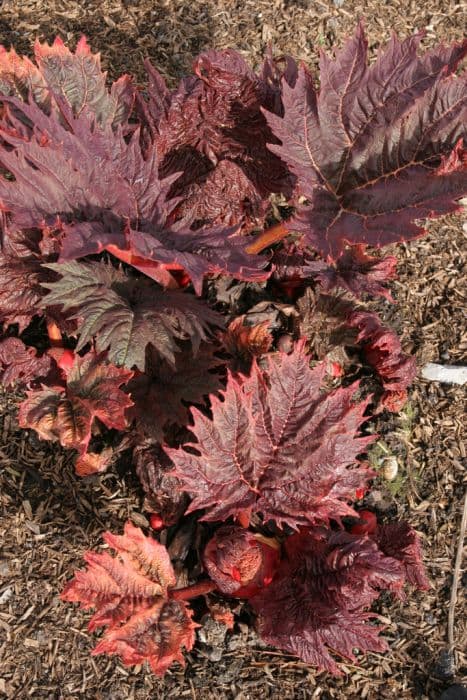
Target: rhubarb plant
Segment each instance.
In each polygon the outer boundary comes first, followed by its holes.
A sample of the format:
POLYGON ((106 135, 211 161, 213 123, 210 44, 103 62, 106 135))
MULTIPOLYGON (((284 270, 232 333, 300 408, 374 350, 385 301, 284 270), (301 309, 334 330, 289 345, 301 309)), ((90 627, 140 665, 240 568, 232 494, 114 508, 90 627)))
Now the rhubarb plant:
POLYGON ((369 66, 363 26, 333 56, 321 55, 319 79, 290 56, 275 57, 270 50, 256 72, 234 50, 204 52, 194 61, 192 73, 171 90, 153 65, 147 61, 148 84, 141 89, 126 75, 109 86, 99 60, 83 37, 72 52, 58 37, 52 45, 35 43, 33 60, 0 48, 0 382, 27 392, 19 407, 20 426, 75 452, 77 474, 84 477, 123 465, 136 471, 154 537, 126 522, 123 535, 104 533, 105 542, 116 554, 86 552, 87 568, 66 585, 61 598, 95 611, 88 629, 106 628, 93 653, 118 654, 127 666, 146 661, 159 676, 193 647, 203 610, 234 628, 235 618, 223 599, 241 599, 264 641, 330 673, 341 674, 339 659, 355 661, 357 652, 386 650, 374 604, 383 590, 403 600, 405 584, 424 590, 428 587, 418 535, 406 522, 381 523, 361 503, 375 476, 364 457, 375 437, 374 416, 401 409, 416 373, 415 359, 404 351, 402 341, 377 313, 393 300, 389 283, 396 277, 397 257, 380 253, 382 247, 424 235, 423 220, 456 211, 467 190, 467 90, 459 65, 467 51, 467 42, 420 51, 421 34, 400 41, 395 35, 369 66))

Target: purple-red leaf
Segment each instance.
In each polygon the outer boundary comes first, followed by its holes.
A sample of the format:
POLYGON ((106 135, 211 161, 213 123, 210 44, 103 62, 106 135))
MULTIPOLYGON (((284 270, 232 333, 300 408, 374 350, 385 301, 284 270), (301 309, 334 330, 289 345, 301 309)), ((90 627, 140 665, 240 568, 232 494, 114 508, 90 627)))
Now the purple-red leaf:
POLYGON ((378 374, 385 389, 392 392, 399 392, 405 390, 414 380, 416 373, 416 358, 403 353, 400 340, 394 331, 383 325, 375 313, 357 310, 350 314, 347 322, 349 326, 358 330, 358 341, 363 345, 363 352, 366 362, 373 367, 378 374))
MULTIPOLYGON (((0 163, 15 179, 0 177, 0 199, 3 209, 9 212, 13 227, 24 229, 52 225, 59 217, 61 232, 59 244, 61 262, 108 250, 120 256, 141 258, 153 263, 153 276, 159 280, 158 266, 175 264, 183 267, 191 278, 197 292, 201 293, 203 278, 206 274, 220 272, 247 279, 266 279, 269 274, 263 270, 266 260, 245 252, 243 239, 235 233, 236 229, 221 227, 190 231, 189 223, 182 219, 173 225, 173 212, 180 200, 169 198, 169 190, 181 173, 172 174, 162 180, 159 176, 159 160, 156 149, 152 144, 143 155, 138 128, 127 141, 121 129, 114 130, 108 125, 97 126, 94 115, 86 107, 75 117, 65 100, 59 102, 61 121, 53 114, 47 115, 35 103, 25 104, 15 97, 0 97, 5 106, 5 112, 0 123, 0 136, 5 144, 0 153, 0 163), (34 131, 27 134, 18 115, 36 125, 34 131)), ((143 270, 151 275, 151 264, 143 270)))
POLYGON ((322 262, 321 269, 317 270, 315 275, 325 293, 335 288, 345 289, 359 299, 364 295, 385 297, 388 301, 393 301, 391 294, 383 284, 395 278, 396 272, 397 259, 393 256, 382 258, 373 257, 366 254, 364 245, 355 245, 347 248, 334 265, 326 265, 322 262))
POLYGON ((338 675, 342 674, 330 652, 331 651, 355 662, 354 650, 383 652, 388 646, 378 635, 381 627, 367 624, 372 615, 364 610, 378 597, 380 589, 389 588, 397 591, 403 584, 404 574, 399 562, 383 554, 371 539, 358 537, 344 532, 333 532, 320 527, 303 531, 287 539, 285 545, 286 556, 271 584, 250 601, 257 613, 260 634, 266 642, 298 656, 304 661, 338 675))
POLYGON ((45 269, 41 264, 42 257, 39 245, 39 236, 34 232, 27 230, 24 234, 7 226, 5 213, 1 212, 0 251, 0 324, 10 325, 17 323, 21 332, 27 327, 34 316, 44 314, 39 303, 45 292, 40 283, 53 280, 55 276, 51 271, 45 269))
POLYGON ((226 525, 218 529, 206 546, 203 556, 203 562, 209 576, 216 584, 221 592, 230 595, 249 598, 253 596, 270 583, 278 565, 280 556, 280 546, 278 541, 272 538, 268 538, 239 527, 226 525))
POLYGON ((187 497, 184 493, 178 480, 170 474, 171 463, 164 451, 157 443, 145 442, 140 441, 133 452, 133 456, 136 472, 146 495, 144 506, 145 510, 155 513, 161 520, 161 524, 165 526, 173 525, 182 517, 187 505, 187 497))
POLYGON ((358 431, 365 419, 363 415, 368 402, 353 402, 356 385, 322 394, 322 383, 325 372, 324 363, 310 370, 302 341, 290 355, 283 353, 268 357, 265 372, 254 363, 250 377, 241 379, 230 375, 223 398, 211 397, 212 419, 193 408, 194 427, 190 428, 198 441, 189 445, 197 454, 180 449, 166 449, 175 465, 174 473, 193 499, 189 511, 205 508, 205 520, 224 520, 247 509, 262 513, 264 518, 293 526, 323 521, 355 513, 347 502, 353 500, 356 488, 364 486, 373 473, 356 465, 357 457, 374 437, 360 437, 358 431))
POLYGON ((34 429, 42 439, 59 441, 63 447, 74 448, 81 454, 86 453, 91 437, 91 430, 96 417, 109 428, 123 430, 127 427, 125 412, 132 404, 131 399, 119 387, 132 377, 132 372, 117 367, 105 361, 104 356, 91 353, 82 358, 77 354, 73 367, 68 374, 66 387, 51 387, 29 392, 27 398, 20 404, 19 423, 21 427, 34 429))
POLYGON ((425 568, 423 564, 420 540, 418 534, 405 522, 397 522, 383 525, 379 527, 374 537, 380 549, 386 556, 392 557, 402 563, 408 583, 419 589, 426 590, 430 588, 430 583, 426 575, 425 568))
POLYGON ((129 383, 127 389, 134 403, 128 413, 130 419, 135 419, 138 431, 158 441, 163 441, 165 429, 172 425, 187 425, 189 418, 187 404, 205 405, 208 395, 217 392, 222 386, 219 375, 213 371, 225 364, 214 356, 212 346, 203 342, 197 356, 193 357, 192 349, 182 348, 175 356, 175 361, 173 366, 149 349, 146 354, 145 373, 136 375, 129 383))
POLYGON ((67 48, 58 36, 50 46, 46 43, 35 42, 34 51, 37 66, 27 58, 18 56, 13 49, 7 51, 0 46, 0 93, 18 97, 26 101, 31 93, 34 100, 44 111, 49 112, 51 108, 56 110, 55 98, 65 100, 76 116, 84 109, 90 110, 96 117, 99 123, 112 125, 127 124, 134 100, 134 90, 129 76, 125 75, 113 84, 110 93, 106 86, 106 73, 102 72, 100 65, 100 55, 92 53, 84 35, 78 42, 74 53, 67 48))
POLYGON ((233 50, 218 51, 210 50, 201 54, 194 62, 194 75, 182 79, 178 87, 170 92, 160 74, 147 62, 149 77, 149 102, 138 99, 142 120, 155 144, 161 163, 161 174, 167 175, 183 171, 183 175, 174 185, 173 192, 183 198, 179 215, 190 214, 198 225, 203 223, 228 225, 241 223, 247 228, 263 222, 268 205, 269 195, 273 192, 291 193, 293 180, 284 163, 266 147, 274 138, 261 111, 262 106, 281 110, 280 94, 271 95, 270 74, 258 77, 246 63, 242 56, 233 50))
POLYGON ((467 50, 467 42, 447 48, 442 46, 421 56, 416 55, 420 36, 413 36, 401 42, 394 36, 372 65, 367 67, 367 44, 361 24, 352 38, 337 52, 334 60, 322 53, 320 65, 320 91, 315 90, 313 78, 305 67, 301 66, 294 86, 283 81, 284 118, 267 113, 268 123, 283 145, 270 145, 271 150, 282 158, 297 177, 297 190, 308 201, 288 224, 289 230, 303 232, 307 243, 335 261, 348 243, 379 246, 420 236, 424 232, 416 220, 452 212, 458 208, 456 202, 466 191, 466 159, 461 140, 466 136, 467 94, 464 76, 455 77, 454 70, 467 50))
POLYGON ((194 354, 198 352, 201 341, 206 339, 212 325, 222 325, 222 318, 196 297, 178 290, 163 290, 149 279, 130 277, 122 270, 101 262, 86 263, 73 261, 65 263, 51 264, 46 266, 61 275, 60 281, 43 285, 51 291, 42 301, 43 306, 62 306, 65 311, 73 311, 71 318, 79 319, 78 329, 79 341, 76 350, 80 351, 95 336, 97 351, 108 350, 108 359, 116 365, 131 368, 136 367, 144 371, 147 345, 152 345, 160 356, 174 367, 175 355, 179 350, 176 340, 191 340, 194 354))
POLYGON ((51 358, 47 355, 43 355, 38 358, 35 348, 25 346, 23 342, 19 339, 14 337, 10 337, 0 340, 0 383, 6 386, 10 386, 17 382, 27 385, 42 378, 46 377, 50 370, 52 365, 51 358))
POLYGON ((147 660, 155 674, 162 676, 175 659, 184 665, 182 646, 189 650, 193 647, 195 625, 191 618, 192 612, 183 601, 169 600, 169 591, 177 583, 167 550, 153 538, 145 536, 140 529, 127 522, 123 537, 104 532, 104 541, 118 554, 114 558, 106 552, 102 553, 88 552, 84 555, 89 569, 76 572, 74 579, 67 584, 61 595, 62 600, 80 603, 83 609, 96 608, 95 613, 89 622, 89 631, 101 626, 108 627, 102 638, 93 651, 93 655, 104 653, 120 655, 125 665, 135 665, 147 660))

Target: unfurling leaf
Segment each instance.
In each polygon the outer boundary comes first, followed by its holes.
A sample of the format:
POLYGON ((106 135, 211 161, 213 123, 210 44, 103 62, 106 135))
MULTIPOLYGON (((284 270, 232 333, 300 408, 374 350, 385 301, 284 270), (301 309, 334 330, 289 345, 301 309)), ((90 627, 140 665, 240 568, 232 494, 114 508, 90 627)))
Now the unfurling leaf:
POLYGON ((414 380, 416 373, 416 362, 415 358, 404 353, 399 339, 396 333, 388 327, 383 325, 376 314, 361 310, 357 310, 349 315, 347 322, 349 326, 358 330, 357 341, 362 344, 364 358, 369 365, 373 367, 378 374, 385 389, 392 392, 400 392, 405 390, 414 380))
MULTIPOLYGON (((147 140, 154 143, 161 163, 161 175, 166 176, 183 172, 182 176, 174 184, 173 193, 182 198, 177 216, 187 216, 197 225, 228 225, 241 224, 248 229, 263 222, 269 203, 269 195, 274 192, 291 194, 293 179, 284 163, 266 147, 275 140, 261 111, 263 105, 281 111, 280 91, 272 101, 270 76, 257 76, 239 53, 229 49, 224 51, 205 51, 194 62, 194 75, 182 79, 175 90, 170 91, 161 76, 150 63, 146 63, 150 79, 147 103, 138 95, 138 103, 147 140)), ((278 65, 273 65, 279 75, 278 65)))
POLYGON ((106 471, 113 461, 114 455, 112 448, 108 447, 99 453, 91 452, 87 452, 79 455, 76 461, 75 467, 77 475, 82 476, 82 477, 106 471))
POLYGON ((170 590, 176 585, 176 578, 166 548, 151 537, 146 537, 140 529, 127 522, 122 537, 105 532, 103 539, 116 553, 115 558, 107 553, 86 552, 85 557, 88 567, 86 571, 78 571, 72 581, 67 584, 61 595, 62 600, 80 603, 83 609, 97 609, 89 624, 90 631, 103 626, 107 627, 102 638, 93 651, 94 655, 103 653, 120 655, 124 664, 133 666, 147 660, 155 674, 162 676, 175 659, 184 665, 182 646, 189 650, 193 647, 195 625, 191 618, 192 612, 184 601, 170 600, 170 590))
POLYGON ((347 248, 334 265, 327 265, 323 263, 320 270, 316 272, 316 278, 319 282, 324 292, 328 292, 335 288, 345 289, 359 299, 365 294, 372 296, 381 296, 393 302, 391 294, 382 283, 394 279, 396 272, 397 259, 393 256, 382 258, 373 257, 366 254, 364 245, 355 245, 347 248))
POLYGON ((83 357, 76 356, 75 363, 68 375, 66 387, 45 388, 29 392, 27 398, 21 403, 18 420, 21 427, 34 429, 41 438, 48 440, 58 440, 63 447, 77 449, 81 456, 86 452, 91 438, 91 432, 95 419, 99 419, 106 427, 124 431, 126 425, 125 410, 132 405, 131 399, 119 387, 132 377, 132 372, 117 367, 105 361, 104 356, 91 353, 83 357))
POLYGON ((384 554, 400 561, 404 569, 407 580, 409 584, 419 589, 426 590, 430 588, 430 584, 423 563, 421 545, 419 537, 415 530, 406 522, 396 522, 394 523, 388 523, 379 527, 374 537, 379 547, 384 554))
POLYGON ((246 315, 233 319, 229 325, 226 332, 222 334, 221 338, 225 347, 230 354, 240 360, 249 360, 253 357, 258 357, 266 353, 270 350, 273 340, 272 336, 269 330, 269 322, 266 320, 256 325, 252 326, 245 323, 246 315))
POLYGON ((270 583, 279 563, 280 555, 280 546, 277 540, 272 539, 236 526, 224 526, 219 528, 206 546, 203 557, 203 562, 209 576, 217 585, 221 592, 238 597, 250 598, 270 583))
POLYGON ((320 259, 302 244, 296 244, 283 244, 281 248, 275 251, 272 260, 274 267, 272 279, 278 282, 282 288, 293 287, 303 287, 304 283, 311 280, 317 280, 324 292, 329 292, 337 288, 347 291, 358 299, 365 295, 386 297, 389 301, 393 301, 390 291, 382 284, 395 278, 397 259, 393 256, 379 258, 365 254, 367 246, 361 245, 348 246, 334 264, 329 264, 320 259))
POLYGON ((19 339, 14 337, 8 337, 0 341, 0 385, 9 386, 19 382, 25 386, 47 376, 52 366, 51 358, 47 355, 37 356, 35 348, 25 346, 23 342, 19 339))
POLYGON ((146 494, 144 505, 145 509, 157 514, 158 519, 158 526, 169 526, 175 524, 182 516, 187 506, 187 497, 181 488, 178 480, 170 474, 171 463, 166 454, 158 444, 147 441, 137 445, 133 452, 133 458, 137 475, 146 494))
POLYGON ((65 263, 51 264, 47 266, 62 276, 58 282, 43 285, 51 291, 43 300, 43 306, 62 306, 65 311, 73 311, 72 318, 79 318, 79 340, 76 350, 80 351, 95 336, 97 351, 108 350, 108 359, 118 366, 136 367, 144 372, 147 346, 152 345, 160 356, 175 366, 175 355, 179 350, 176 339, 191 339, 194 355, 198 351, 201 341, 206 339, 211 326, 222 325, 222 318, 205 304, 193 296, 181 291, 162 289, 149 279, 130 277, 122 270, 101 262, 87 263, 74 261, 65 263))
POLYGON ((325 256, 337 261, 346 244, 366 244, 378 246, 418 237, 424 232, 417 220, 440 215, 457 210, 457 201, 465 193, 467 160, 462 145, 465 135, 467 96, 464 76, 455 77, 454 71, 467 50, 467 42, 417 55, 420 34, 401 42, 394 36, 372 65, 367 66, 367 44, 361 24, 352 38, 337 52, 334 61, 323 52, 320 63, 320 91, 316 90, 313 78, 304 65, 299 68, 297 81, 292 85, 283 80, 284 117, 266 113, 268 123, 281 145, 270 145, 270 149, 288 165, 297 178, 297 190, 307 201, 287 225, 288 230, 302 232, 307 243, 325 256))
POLYGON ((285 545, 285 557, 271 584, 252 599, 251 603, 258 615, 259 631, 264 641, 299 657, 306 662, 340 676, 340 671, 330 651, 355 662, 354 650, 383 652, 387 647, 385 641, 378 636, 381 626, 367 624, 373 616, 365 610, 378 597, 380 589, 400 590, 405 579, 400 562, 383 554, 372 540, 322 528, 310 528, 287 539, 285 545))
POLYGON ((174 473, 192 498, 189 511, 205 508, 204 520, 224 520, 247 509, 261 513, 264 518, 295 527, 355 513, 348 503, 354 499, 355 489, 364 486, 373 473, 356 465, 357 457, 374 438, 359 436, 358 431, 365 418, 366 401, 360 403, 352 401, 358 386, 354 385, 328 393, 322 393, 322 384, 326 368, 323 362, 311 370, 301 341, 291 354, 280 353, 268 357, 264 372, 254 363, 250 377, 241 379, 230 375, 222 399, 211 397, 212 419, 193 408, 194 426, 190 428, 198 441, 188 445, 190 453, 183 449, 165 449, 175 464, 174 473))

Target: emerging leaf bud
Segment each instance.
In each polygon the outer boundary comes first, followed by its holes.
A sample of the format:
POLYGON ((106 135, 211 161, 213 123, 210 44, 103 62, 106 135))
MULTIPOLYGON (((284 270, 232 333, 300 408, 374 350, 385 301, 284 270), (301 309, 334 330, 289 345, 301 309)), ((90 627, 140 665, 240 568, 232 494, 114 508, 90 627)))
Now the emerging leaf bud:
POLYGON ((204 553, 203 560, 206 570, 221 592, 237 597, 250 598, 271 582, 278 565, 280 557, 280 545, 275 539, 266 537, 235 526, 224 526, 219 529, 208 543, 204 553))
POLYGON ((372 512, 368 510, 362 510, 358 512, 360 520, 359 522, 355 524, 350 528, 350 532, 355 535, 363 535, 367 534, 370 535, 376 532, 377 528, 377 522, 376 515, 372 512))

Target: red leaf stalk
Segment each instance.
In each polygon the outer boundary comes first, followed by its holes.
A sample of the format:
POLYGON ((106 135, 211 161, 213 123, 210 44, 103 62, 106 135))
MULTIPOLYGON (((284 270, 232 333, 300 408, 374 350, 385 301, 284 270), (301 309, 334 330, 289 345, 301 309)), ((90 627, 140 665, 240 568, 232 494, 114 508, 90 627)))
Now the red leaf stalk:
POLYGON ((253 243, 246 247, 246 251, 251 254, 258 254, 268 247, 283 240, 289 233, 283 222, 281 222, 271 227, 260 234, 258 236, 253 243))
POLYGON ((63 348, 63 341, 61 332, 57 324, 53 321, 47 321, 47 330, 50 343, 52 347, 58 347, 63 348))
POLYGON ((217 589, 217 585, 211 580, 205 580, 190 586, 170 591, 169 594, 170 599, 179 601, 188 600, 199 596, 204 595, 217 589))

